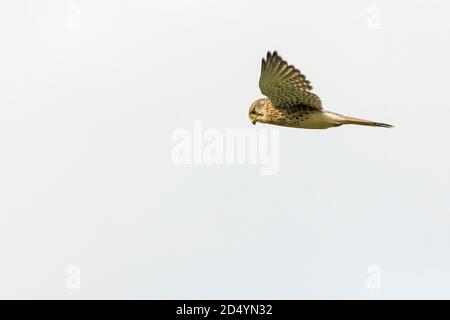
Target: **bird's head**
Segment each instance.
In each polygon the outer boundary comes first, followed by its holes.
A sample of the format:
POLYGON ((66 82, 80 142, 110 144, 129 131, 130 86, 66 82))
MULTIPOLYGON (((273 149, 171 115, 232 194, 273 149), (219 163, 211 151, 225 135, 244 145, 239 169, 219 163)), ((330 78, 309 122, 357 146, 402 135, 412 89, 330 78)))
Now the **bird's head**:
POLYGON ((266 110, 265 101, 267 99, 259 99, 252 103, 250 107, 249 112, 249 117, 251 121, 254 125, 259 121, 263 120, 265 116, 265 108, 266 110))

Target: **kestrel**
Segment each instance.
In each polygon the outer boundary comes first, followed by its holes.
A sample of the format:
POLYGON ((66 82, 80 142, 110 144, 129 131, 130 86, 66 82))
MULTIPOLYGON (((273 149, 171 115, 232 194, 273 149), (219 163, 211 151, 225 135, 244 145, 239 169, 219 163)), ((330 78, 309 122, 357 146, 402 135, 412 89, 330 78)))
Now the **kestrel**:
POLYGON ((259 83, 260 91, 269 98, 257 99, 251 106, 249 112, 249 117, 253 124, 257 122, 297 128, 316 129, 323 129, 340 126, 344 124, 352 124, 390 128, 392 126, 388 124, 350 117, 324 110, 319 97, 310 91, 313 89, 310 83, 300 71, 285 61, 274 50, 273 54, 268 51, 266 59, 262 58, 261 73, 259 83))

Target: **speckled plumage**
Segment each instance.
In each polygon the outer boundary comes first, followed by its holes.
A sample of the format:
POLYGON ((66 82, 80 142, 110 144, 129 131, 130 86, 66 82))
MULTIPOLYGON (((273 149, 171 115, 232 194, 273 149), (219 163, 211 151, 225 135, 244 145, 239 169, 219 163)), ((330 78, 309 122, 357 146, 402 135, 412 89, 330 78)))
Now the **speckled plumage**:
POLYGON ((355 118, 344 116, 336 113, 323 110, 321 101, 318 96, 311 92, 312 88, 311 84, 301 72, 293 66, 284 61, 275 51, 273 54, 268 51, 266 59, 262 60, 259 85, 262 93, 269 98, 257 99, 251 106, 249 112, 249 117, 253 124, 258 122, 290 127, 313 129, 322 129, 339 126, 343 124, 353 124, 384 127, 392 127, 391 125, 355 118))

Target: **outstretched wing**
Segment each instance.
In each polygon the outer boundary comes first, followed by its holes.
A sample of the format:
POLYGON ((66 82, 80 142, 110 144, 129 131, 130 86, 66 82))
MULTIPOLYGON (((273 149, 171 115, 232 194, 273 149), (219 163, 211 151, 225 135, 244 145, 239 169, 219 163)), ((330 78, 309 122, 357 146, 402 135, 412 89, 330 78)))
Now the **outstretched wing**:
POLYGON ((303 104, 319 110, 322 109, 320 98, 309 90, 313 88, 310 83, 300 71, 282 59, 275 50, 272 54, 268 51, 266 59, 262 58, 261 72, 259 84, 261 92, 268 97, 275 106, 279 108, 283 108, 303 104))

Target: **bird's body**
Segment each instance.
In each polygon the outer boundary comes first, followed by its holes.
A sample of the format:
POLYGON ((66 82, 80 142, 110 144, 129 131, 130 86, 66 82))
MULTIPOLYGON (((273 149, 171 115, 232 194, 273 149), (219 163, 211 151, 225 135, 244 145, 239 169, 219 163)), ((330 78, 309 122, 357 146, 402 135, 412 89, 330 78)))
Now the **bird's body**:
POLYGON ((352 124, 383 127, 393 127, 387 124, 345 116, 332 112, 327 111, 322 108, 321 102, 318 96, 311 92, 312 88, 309 81, 300 73, 300 71, 289 65, 275 52, 271 55, 270 51, 267 55, 267 59, 262 61, 260 84, 260 90, 269 98, 258 99, 250 106, 249 117, 253 124, 258 122, 289 127, 312 129, 323 129, 340 126, 344 124, 352 124))
POLYGON ((271 99, 266 98, 257 100, 264 106, 265 110, 264 116, 259 118, 257 122, 282 126, 309 129, 324 129, 332 127, 337 127, 343 124, 354 124, 385 127, 390 127, 390 125, 344 116, 333 112, 322 110, 318 110, 307 105, 303 105, 301 104, 285 108, 276 108, 270 100, 271 99))
POLYGON ((330 127, 339 126, 335 115, 330 113, 321 111, 310 107, 310 106, 301 104, 284 108, 276 108, 270 100, 266 98, 261 101, 265 108, 265 116, 260 118, 258 122, 283 126, 310 129, 324 129, 330 127))

